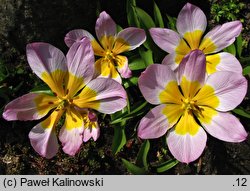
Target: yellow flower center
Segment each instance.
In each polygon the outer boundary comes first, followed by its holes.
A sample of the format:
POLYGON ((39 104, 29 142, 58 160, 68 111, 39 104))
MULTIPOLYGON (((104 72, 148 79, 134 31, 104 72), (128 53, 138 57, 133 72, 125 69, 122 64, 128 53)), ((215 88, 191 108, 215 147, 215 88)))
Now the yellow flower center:
POLYGON ((106 50, 105 54, 104 59, 109 60, 114 60, 115 58, 114 53, 110 50, 106 50))
POLYGON ((187 111, 190 114, 192 114, 196 116, 196 117, 200 116, 204 116, 203 115, 202 113, 204 109, 198 106, 197 101, 198 100, 193 100, 189 98, 184 98, 186 99, 181 99, 182 103, 182 104, 181 108, 185 111, 183 112, 187 111))
POLYGON ((64 109, 73 105, 73 99, 69 98, 68 97, 68 96, 63 97, 65 98, 60 98, 58 97, 59 102, 60 102, 56 109, 57 110, 64 110, 64 109))

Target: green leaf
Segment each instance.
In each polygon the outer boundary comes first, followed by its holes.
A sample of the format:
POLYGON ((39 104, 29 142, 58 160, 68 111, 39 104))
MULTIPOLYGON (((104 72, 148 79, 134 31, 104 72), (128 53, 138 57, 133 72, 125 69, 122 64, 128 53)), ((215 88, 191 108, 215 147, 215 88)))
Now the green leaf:
POLYGON ((137 57, 130 60, 132 61, 129 61, 129 67, 132 71, 135 70, 139 70, 144 69, 148 66, 147 65, 141 57, 137 57))
POLYGON ((136 161, 136 165, 140 167, 144 167, 147 171, 148 169, 147 157, 150 147, 150 143, 147 139, 142 145, 138 153, 137 159, 136 161))
POLYGON ((155 166, 157 172, 160 173, 164 172, 172 168, 177 164, 180 162, 175 159, 171 159, 167 161, 162 163, 159 165, 155 166))
POLYGON ((248 118, 250 118, 250 113, 246 111, 242 108, 237 108, 231 111, 233 111, 233 112, 241 116, 248 118))
POLYGON ((125 159, 122 158, 122 161, 124 165, 130 173, 134 174, 135 175, 141 175, 148 174, 147 171, 143 168, 141 168, 131 163, 125 159))
POLYGON ((176 18, 172 17, 167 14, 166 14, 168 21, 168 28, 172 29, 172 30, 176 31, 176 18))
POLYGON ((120 25, 116 25, 116 27, 117 33, 123 30, 123 29, 120 25))
POLYGON ((137 85, 138 81, 138 77, 132 77, 130 78, 126 81, 125 81, 123 85, 124 85, 125 88, 127 88, 131 86, 137 85))
POLYGON ((153 54, 151 50, 145 50, 147 51, 143 50, 143 47, 140 47, 139 49, 139 53, 142 58, 147 66, 148 66, 154 63, 153 58, 153 54))
POLYGON ((231 45, 224 49, 224 51, 232 54, 235 56, 236 54, 236 49, 234 44, 231 44, 231 45))
POLYGON ((30 92, 35 93, 42 93, 47 94, 53 96, 54 96, 54 95, 51 89, 46 85, 41 85, 43 86, 38 86, 34 88, 31 90, 30 91, 30 92))
POLYGON ((124 125, 120 125, 122 126, 118 126, 114 127, 114 134, 112 146, 111 149, 112 147, 112 152, 113 154, 117 154, 123 147, 126 143, 126 138, 125 129, 124 125))
POLYGON ((243 75, 246 75, 250 74, 250 66, 246 66, 243 70, 243 75))
POLYGON ((138 18, 140 22, 143 26, 142 27, 144 26, 144 29, 147 30, 153 27, 155 27, 155 24, 153 20, 150 15, 140 8, 139 7, 135 7, 135 10, 138 18))
POLYGON ((139 27, 140 29, 140 24, 135 10, 136 2, 135 0, 127 0, 126 7, 127 14, 127 18, 129 26, 139 27))
POLYGON ((250 56, 246 57, 243 57, 239 58, 240 63, 243 65, 249 65, 250 61, 250 56))
POLYGON ((131 112, 129 113, 123 113, 122 115, 118 116, 118 118, 112 121, 110 124, 116 124, 122 122, 123 120, 127 120, 141 115, 145 113, 146 110, 147 112, 147 106, 149 106, 147 102, 143 102, 145 103, 135 104, 135 105, 132 109, 131 107, 131 112))
POLYGON ((238 56, 241 57, 242 51, 242 35, 240 34, 236 39, 236 48, 238 56))
POLYGON ((156 26, 159 27, 164 28, 164 24, 162 16, 159 8, 155 2, 154 0, 154 18, 156 26))

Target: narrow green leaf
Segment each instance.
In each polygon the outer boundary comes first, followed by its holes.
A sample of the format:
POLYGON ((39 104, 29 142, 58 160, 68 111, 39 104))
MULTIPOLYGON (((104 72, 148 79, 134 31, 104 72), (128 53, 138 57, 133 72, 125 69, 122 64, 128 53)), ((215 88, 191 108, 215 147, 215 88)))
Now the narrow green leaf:
POLYGON ((243 70, 243 75, 246 75, 250 74, 250 66, 246 66, 243 70))
POLYGON ((172 30, 176 31, 176 18, 172 17, 167 14, 166 14, 168 21, 168 28, 172 29, 172 30))
POLYGON ((155 24, 153 20, 150 15, 140 8, 139 7, 135 7, 135 10, 138 18, 141 24, 143 24, 143 25, 145 28, 147 30, 153 27, 155 27, 155 24))
POLYGON ((236 49, 234 44, 231 44, 231 45, 224 49, 224 51, 232 54, 235 56, 236 54, 236 49))
POLYGON ((239 58, 240 63, 243 65, 249 65, 250 61, 250 56, 246 57, 243 57, 239 58))
POLYGON ((142 175, 147 174, 146 170, 143 168, 141 168, 131 163, 125 159, 122 158, 122 161, 124 165, 130 173, 134 174, 135 175, 142 175))
POLYGON ((129 62, 129 67, 132 71, 135 70, 139 70, 144 69, 148 66, 147 65, 144 61, 145 60, 139 57, 136 58, 134 58, 130 61, 129 62))
POLYGON ((54 95, 52 91, 48 86, 44 85, 40 86, 38 86, 34 88, 31 90, 30 91, 30 92, 35 93, 40 93, 47 94, 53 96, 54 95))
POLYGON ((164 28, 164 24, 162 16, 159 8, 155 2, 154 0, 154 18, 156 26, 159 27, 164 28))
POLYGON ((135 10, 136 2, 135 0, 127 0, 126 4, 127 18, 129 26, 139 27, 140 29, 140 24, 135 10))
POLYGON ((233 111, 233 112, 241 116, 248 118, 250 118, 250 113, 246 111, 242 108, 237 108, 231 111, 233 111))
POLYGON ((113 154, 117 154, 123 147, 126 143, 126 139, 125 128, 122 124, 121 126, 118 126, 114 127, 114 135, 112 145, 112 152, 113 154))
POLYGON ((175 159, 171 159, 167 161, 160 164, 161 165, 156 166, 156 170, 159 174, 160 173, 164 172, 172 168, 177 164, 180 163, 175 159))
POLYGON ((109 124, 115 124, 120 122, 125 119, 129 119, 140 115, 144 113, 146 110, 147 112, 146 106, 149 106, 147 102, 143 102, 145 103, 140 104, 142 103, 138 104, 135 104, 135 106, 131 108, 131 112, 129 113, 124 113, 117 117, 118 118, 114 120, 109 124))
POLYGON ((236 48, 238 57, 241 57, 242 51, 242 41, 243 43, 242 39, 242 35, 240 34, 236 39, 236 48))
POLYGON ((139 49, 139 53, 142 58, 146 64, 148 66, 154 63, 153 58, 153 54, 151 50, 145 50, 147 51, 143 50, 143 47, 140 47, 139 49))
POLYGON ((137 159, 136 161, 136 165, 140 167, 144 167, 147 171, 148 169, 147 157, 150 147, 150 143, 147 139, 142 145, 138 153, 137 159))

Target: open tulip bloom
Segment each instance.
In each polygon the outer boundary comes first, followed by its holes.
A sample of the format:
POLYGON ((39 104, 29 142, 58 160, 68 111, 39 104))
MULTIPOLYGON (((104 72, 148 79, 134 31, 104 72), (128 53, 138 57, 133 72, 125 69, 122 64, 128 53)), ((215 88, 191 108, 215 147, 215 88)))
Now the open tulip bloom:
POLYGON ((234 21, 223 24, 215 27, 203 37, 207 24, 206 16, 201 9, 189 3, 187 3, 182 9, 179 14, 177 18, 176 26, 178 33, 174 31, 169 29, 157 28, 151 28, 150 33, 154 41, 160 48, 169 53, 163 60, 162 64, 170 65, 171 69, 175 70, 179 65, 182 59, 191 51, 197 49, 201 50, 206 56, 206 70, 207 74, 211 74, 217 71, 230 71, 235 72, 242 73, 242 68, 238 60, 234 56, 229 53, 223 52, 217 53, 220 51, 230 45, 234 42, 236 37, 240 34, 242 27, 241 21, 234 21))
POLYGON ((65 122, 59 133, 59 138, 63 146, 63 151, 70 155, 74 155, 79 149, 83 141, 87 141, 92 137, 95 141, 98 137, 100 132, 97 122, 97 116, 92 110, 96 110, 103 113, 110 114, 122 109, 126 106, 126 93, 122 86, 114 80, 102 78, 93 79, 94 69, 94 56, 92 47, 90 42, 86 37, 80 42, 73 43, 66 56, 57 48, 47 43, 32 43, 27 45, 26 49, 28 62, 34 73, 46 83, 52 91, 53 95, 42 92, 29 93, 14 100, 6 105, 3 116, 6 120, 37 120, 44 117, 44 120, 37 125, 30 131, 29 136, 31 144, 36 151, 41 155, 47 158, 51 158, 58 152, 58 143, 56 133, 56 125, 60 118, 65 114, 65 122))
POLYGON ((226 112, 233 109, 241 103, 247 91, 247 80, 240 74, 227 71, 216 72, 210 75, 206 78, 206 62, 204 54, 200 50, 195 50, 185 57, 181 63, 176 73, 171 70, 169 66, 158 64, 150 65, 142 74, 139 78, 139 87, 143 95, 148 102, 157 106, 147 113, 145 117, 140 122, 138 129, 138 136, 143 139, 151 139, 161 137, 169 130, 166 137, 167 144, 172 155, 181 162, 188 163, 197 159, 202 153, 206 144, 207 136, 204 129, 211 135, 221 140, 229 142, 240 142, 246 139, 247 134, 244 128, 237 118, 231 114, 226 112))
POLYGON ((107 78, 112 78, 121 83, 121 77, 126 78, 131 78, 132 73, 128 66, 128 61, 127 57, 119 54, 128 51, 133 50, 138 47, 146 40, 146 36, 144 30, 137 28, 132 27, 126 28, 121 31, 117 33, 116 25, 112 18, 104 11, 100 13, 99 17, 96 22, 95 31, 100 44, 94 38, 88 31, 80 29, 73 30, 66 34, 65 38, 65 42, 68 47, 71 47, 74 42, 80 41, 84 37, 88 37, 91 41, 94 50, 94 54, 100 58, 95 62, 96 76, 99 76, 107 78))

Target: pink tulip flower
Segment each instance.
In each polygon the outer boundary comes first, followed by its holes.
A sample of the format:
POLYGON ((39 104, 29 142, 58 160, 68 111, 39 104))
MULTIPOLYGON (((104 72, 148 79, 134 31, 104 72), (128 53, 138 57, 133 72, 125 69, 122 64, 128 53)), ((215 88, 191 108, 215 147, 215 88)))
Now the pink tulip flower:
POLYGON ((139 78, 139 87, 143 95, 148 102, 157 106, 147 113, 140 122, 138 129, 138 136, 143 139, 154 139, 162 136, 168 131, 166 138, 167 144, 172 155, 181 162, 188 163, 197 159, 202 153, 206 144, 207 136, 204 129, 211 135, 221 140, 229 142, 240 142, 245 140, 247 136, 245 129, 237 118, 231 114, 227 112, 233 109, 240 104, 247 92, 247 80, 240 74, 227 71, 216 72, 210 75, 206 79, 206 64, 205 56, 200 50, 195 50, 185 57, 181 63, 176 73, 168 66, 160 64, 154 64, 149 66, 142 74, 139 78))
POLYGON ((163 28, 151 28, 150 33, 152 37, 154 42, 163 50, 169 53, 162 62, 162 64, 170 65, 171 69, 175 70, 179 65, 182 59, 193 50, 200 49, 206 56, 206 70, 207 74, 211 74, 217 71, 230 71, 240 73, 242 73, 242 69, 241 65, 237 59, 233 55, 229 53, 223 52, 217 53, 233 43, 235 39, 240 33, 242 29, 242 25, 240 21, 234 21, 226 23, 222 25, 217 26, 214 28, 203 37, 207 24, 207 20, 205 15, 201 9, 189 3, 187 3, 182 9, 177 17, 177 21, 176 25, 178 33, 172 30, 163 28))
POLYGON ((99 17, 96 22, 95 31, 100 44, 96 40, 88 31, 80 29, 73 30, 66 34, 65 38, 65 42, 68 47, 72 46, 74 42, 79 42, 84 37, 88 37, 91 41, 94 50, 94 54, 99 57, 100 57, 95 63, 96 76, 100 76, 106 78, 112 78, 121 83, 121 77, 126 78, 130 78, 132 75, 132 73, 128 66, 128 61, 127 57, 119 54, 128 51, 133 50, 138 47, 146 40, 145 30, 133 27, 126 28, 121 31, 117 34, 117 28, 116 24, 110 16, 104 11, 100 13, 99 17))
POLYGON ((59 133, 59 138, 63 146, 63 151, 70 155, 75 155, 79 149, 83 141, 88 141, 92 136, 95 141, 98 137, 100 132, 95 114, 90 109, 96 110, 102 113, 110 114, 122 109, 126 106, 126 93, 123 87, 115 80, 102 78, 93 79, 94 67, 94 56, 92 47, 90 42, 86 37, 80 42, 74 43, 69 50, 66 56, 57 48, 49 44, 40 42, 28 44, 26 48, 28 63, 35 74, 47 84, 52 91, 54 95, 47 94, 43 92, 37 92, 29 93, 18 98, 7 104, 4 110, 3 116, 7 121, 18 120, 37 120, 43 118, 42 122, 38 124, 30 131, 29 136, 31 144, 35 150, 42 156, 48 158, 55 156, 58 150, 58 143, 56 129, 56 125, 60 118, 65 115, 65 122, 59 133))

